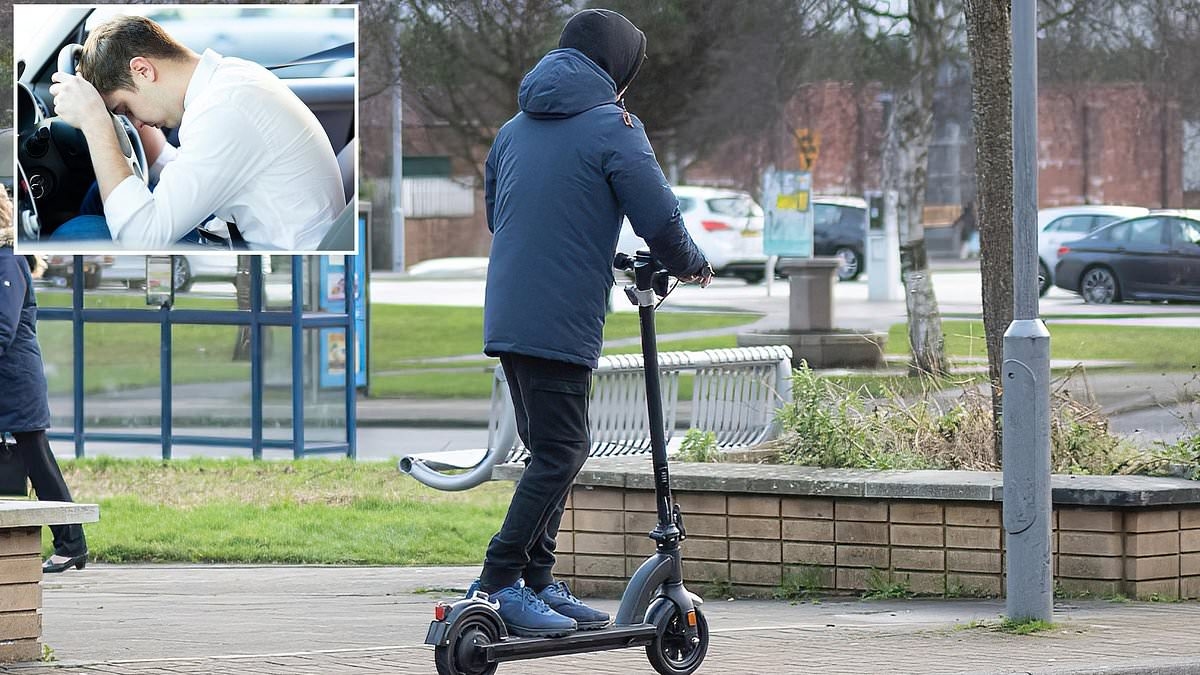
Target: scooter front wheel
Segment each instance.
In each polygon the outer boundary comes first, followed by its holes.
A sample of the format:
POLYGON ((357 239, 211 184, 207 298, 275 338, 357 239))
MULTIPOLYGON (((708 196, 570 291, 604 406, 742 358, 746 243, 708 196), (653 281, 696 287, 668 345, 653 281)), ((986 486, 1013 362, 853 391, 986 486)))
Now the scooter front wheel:
POLYGON ((497 622, 498 618, 487 611, 467 611, 456 620, 447 643, 435 648, 435 663, 438 675, 491 675, 496 671, 498 664, 487 661, 484 646, 497 641, 501 635, 501 629, 497 622))
POLYGON ((707 622, 700 608, 694 607, 697 635, 694 642, 687 637, 685 629, 687 618, 672 601, 665 598, 659 598, 646 613, 646 622, 657 626, 655 641, 646 647, 647 657, 653 668, 662 675, 690 675, 698 669, 706 655, 709 642, 709 635, 707 622))

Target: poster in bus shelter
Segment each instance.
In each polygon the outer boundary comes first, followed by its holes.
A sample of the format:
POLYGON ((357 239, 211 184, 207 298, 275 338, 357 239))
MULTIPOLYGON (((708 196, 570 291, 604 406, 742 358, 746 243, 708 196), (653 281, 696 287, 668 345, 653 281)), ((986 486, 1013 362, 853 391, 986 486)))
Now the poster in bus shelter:
POLYGON ((811 174, 807 172, 791 171, 769 171, 764 174, 763 207, 765 216, 764 229, 764 254, 771 256, 809 258, 813 257, 813 234, 814 222, 811 204, 811 174))

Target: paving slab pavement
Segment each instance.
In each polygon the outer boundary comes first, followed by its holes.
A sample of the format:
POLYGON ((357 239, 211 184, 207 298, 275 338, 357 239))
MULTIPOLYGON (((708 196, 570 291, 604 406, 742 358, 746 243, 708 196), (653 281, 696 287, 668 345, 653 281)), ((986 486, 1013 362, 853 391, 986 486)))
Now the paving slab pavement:
MULTIPOLYGON (((43 617, 45 639, 59 660, 53 663, 0 666, 2 675, 134 675, 233 674, 310 675, 425 674, 434 672, 431 651, 422 644, 434 600, 456 594, 477 573, 475 568, 423 568, 270 566, 94 565, 81 572, 46 578, 43 617)), ((1004 610, 1002 601, 969 599, 876 601, 831 597, 818 603, 750 600, 710 601, 704 605, 713 632, 709 655, 699 672, 729 675, 775 673, 1200 673, 1200 604, 1122 603, 1099 601, 1060 602, 1056 607, 1057 629, 1029 636, 1014 636, 991 628, 1004 610)), ((501 675, 652 673, 641 648, 500 665, 501 675)), ((617 602, 602 599, 596 603, 612 611, 617 602)))

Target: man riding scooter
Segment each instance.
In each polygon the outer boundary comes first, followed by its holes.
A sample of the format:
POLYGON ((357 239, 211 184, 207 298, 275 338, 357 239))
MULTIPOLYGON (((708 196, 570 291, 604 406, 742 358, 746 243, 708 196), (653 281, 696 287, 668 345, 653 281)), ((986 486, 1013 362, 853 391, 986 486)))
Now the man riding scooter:
POLYGON ((645 58, 646 36, 622 15, 608 10, 589 9, 573 16, 563 29, 558 48, 548 53, 523 79, 517 96, 521 111, 502 127, 486 160, 485 183, 488 226, 494 235, 487 278, 484 325, 485 353, 500 358, 516 410, 518 433, 532 455, 501 528, 489 544, 481 576, 468 593, 483 591, 495 602, 510 634, 531 637, 550 637, 607 626, 610 615, 585 605, 552 575, 556 537, 570 485, 586 459, 590 445, 587 412, 590 377, 599 357, 608 295, 613 282, 613 257, 623 215, 670 272, 684 281, 708 286, 713 272, 683 226, 677 202, 655 158, 641 122, 625 110, 623 96, 645 58))

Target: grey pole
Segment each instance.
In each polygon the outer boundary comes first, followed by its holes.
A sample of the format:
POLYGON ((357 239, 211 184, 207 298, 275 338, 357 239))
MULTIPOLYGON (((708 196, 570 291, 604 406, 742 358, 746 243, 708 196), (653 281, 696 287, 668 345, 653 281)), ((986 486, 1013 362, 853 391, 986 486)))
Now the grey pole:
POLYGON ((393 88, 392 115, 393 138, 392 173, 390 190, 392 217, 392 230, 393 252, 391 270, 397 272, 402 272, 406 270, 405 247, 405 220, 402 194, 403 178, 402 126, 403 122, 402 99, 402 85, 398 80, 393 88))
POLYGON ((1006 615, 1013 620, 1051 620, 1053 607, 1051 552, 1051 514, 1049 400, 1049 333, 1038 314, 1037 273, 1037 88, 1036 0, 1014 0, 1012 7, 1013 71, 1013 183, 1014 319, 1004 336, 1002 377, 1003 395, 1003 519, 1006 532, 1006 615))

